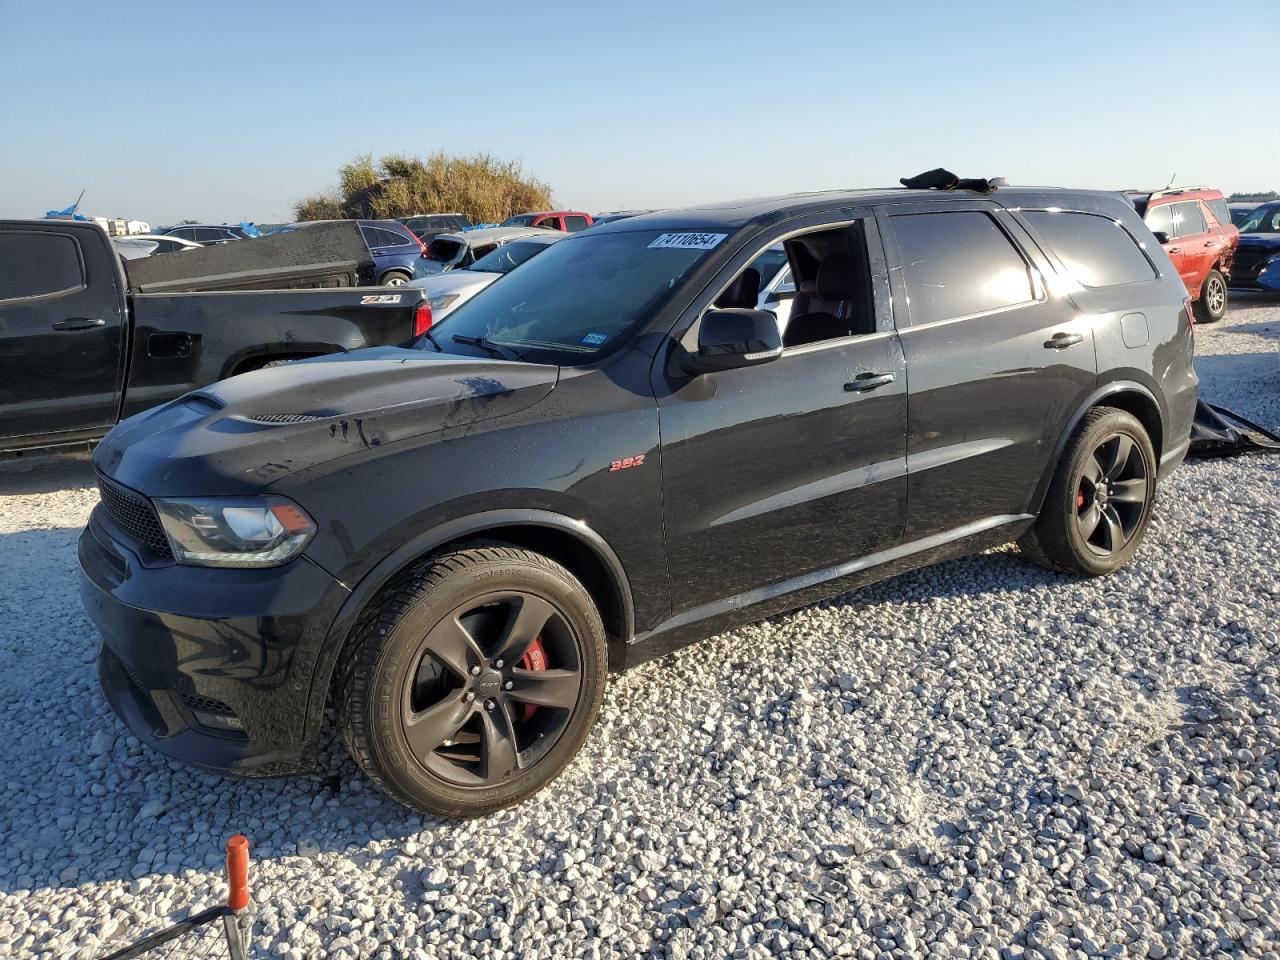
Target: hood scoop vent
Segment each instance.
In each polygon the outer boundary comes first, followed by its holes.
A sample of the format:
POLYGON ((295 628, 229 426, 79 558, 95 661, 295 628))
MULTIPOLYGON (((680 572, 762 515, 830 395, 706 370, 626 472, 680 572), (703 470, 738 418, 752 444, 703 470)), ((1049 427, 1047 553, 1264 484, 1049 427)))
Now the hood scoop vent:
POLYGON ((318 415, 298 413, 266 413, 249 415, 244 418, 255 422, 283 424, 300 423, 319 420, 324 418, 318 415))

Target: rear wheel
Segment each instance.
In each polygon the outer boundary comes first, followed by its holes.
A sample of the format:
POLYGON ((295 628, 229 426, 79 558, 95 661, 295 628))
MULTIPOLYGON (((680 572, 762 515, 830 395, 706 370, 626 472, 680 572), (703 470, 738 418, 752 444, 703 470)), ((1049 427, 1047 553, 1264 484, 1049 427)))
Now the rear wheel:
POLYGON ((353 759, 388 793, 412 807, 447 816, 479 816, 519 802, 541 789, 565 767, 585 741, 601 705, 607 668, 604 628, 589 594, 572 573, 545 557, 523 549, 495 544, 462 549, 429 559, 386 588, 362 619, 341 669, 337 698, 340 723, 353 759))
POLYGON ((1102 406, 1089 412, 1076 430, 1053 479, 1036 523, 1018 542, 1023 552, 1041 565, 1064 572, 1095 577, 1113 572, 1129 562, 1141 543, 1150 520, 1155 496, 1157 461, 1149 438, 1141 423, 1128 412, 1102 406))
POLYGON ((411 279, 409 275, 403 272, 397 271, 391 271, 381 276, 379 283, 384 286, 399 286, 407 284, 411 279))
POLYGON ((1215 269, 1210 271, 1202 286, 1199 299, 1195 303, 1196 322, 1206 324, 1216 322, 1225 315, 1228 299, 1228 289, 1226 281, 1222 273, 1215 269))

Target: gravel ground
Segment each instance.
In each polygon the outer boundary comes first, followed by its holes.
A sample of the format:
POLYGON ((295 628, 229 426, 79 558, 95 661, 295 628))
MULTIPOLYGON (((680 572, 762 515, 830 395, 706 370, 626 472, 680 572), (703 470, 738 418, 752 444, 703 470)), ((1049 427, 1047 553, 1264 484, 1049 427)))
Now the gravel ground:
MULTIPOLYGON (((89 958, 223 896, 217 874, 224 838, 238 830, 253 838, 258 949, 285 957, 926 956, 1007 958, 1277 956, 1280 948, 1280 457, 1189 463, 1162 486, 1158 517, 1135 565, 1110 578, 1087 583, 1032 568, 1011 547, 943 565, 723 635, 613 681, 594 737, 564 777, 531 803, 477 823, 420 818, 378 794, 330 740, 328 776, 256 783, 221 779, 168 762, 126 735, 96 691, 94 634, 74 592, 74 542, 96 498, 84 463, 24 464, 0 472, 0 794, 0 956, 89 958)), ((1204 395, 1272 426, 1280 425, 1280 302, 1239 298, 1224 323, 1197 332, 1204 395)))

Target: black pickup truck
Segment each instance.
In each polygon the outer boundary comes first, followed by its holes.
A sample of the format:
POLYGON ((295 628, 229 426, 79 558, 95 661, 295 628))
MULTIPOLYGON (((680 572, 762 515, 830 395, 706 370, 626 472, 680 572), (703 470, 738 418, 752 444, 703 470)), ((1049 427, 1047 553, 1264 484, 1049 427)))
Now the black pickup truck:
POLYGON ((0 457, 21 455, 96 440, 119 420, 214 381, 280 361, 408 341, 430 322, 424 291, 401 288, 350 288, 151 294, 131 290, 124 265, 97 224, 58 220, 0 221, 0 457))

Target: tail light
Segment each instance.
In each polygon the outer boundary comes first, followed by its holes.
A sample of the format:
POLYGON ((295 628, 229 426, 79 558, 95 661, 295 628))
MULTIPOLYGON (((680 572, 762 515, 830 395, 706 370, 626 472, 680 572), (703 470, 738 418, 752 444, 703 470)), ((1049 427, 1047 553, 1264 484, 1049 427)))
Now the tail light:
POLYGON ((421 238, 410 230, 408 232, 420 249, 421 254, 425 255, 426 247, 421 238))
POLYGON ((416 307, 415 313, 414 336, 420 336, 429 330, 433 323, 433 319, 431 307, 429 302, 425 300, 416 307))

